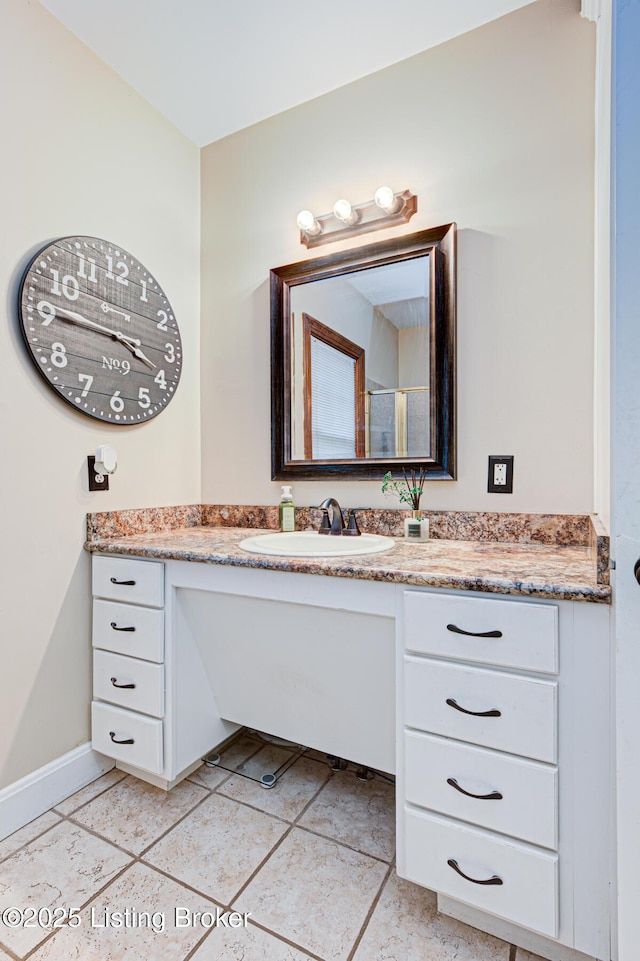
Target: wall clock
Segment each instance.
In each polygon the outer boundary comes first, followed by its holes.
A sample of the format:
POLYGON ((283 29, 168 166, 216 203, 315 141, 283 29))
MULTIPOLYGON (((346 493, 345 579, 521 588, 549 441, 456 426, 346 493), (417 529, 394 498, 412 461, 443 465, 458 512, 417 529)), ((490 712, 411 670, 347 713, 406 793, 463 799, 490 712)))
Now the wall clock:
POLYGON ((19 307, 22 333, 34 364, 48 383, 63 399, 85 415, 120 426, 144 423, 163 411, 174 396, 181 375, 182 351, 179 329, 171 306, 161 287, 145 267, 123 248, 107 241, 85 236, 63 237, 42 248, 31 261, 22 280, 19 307))

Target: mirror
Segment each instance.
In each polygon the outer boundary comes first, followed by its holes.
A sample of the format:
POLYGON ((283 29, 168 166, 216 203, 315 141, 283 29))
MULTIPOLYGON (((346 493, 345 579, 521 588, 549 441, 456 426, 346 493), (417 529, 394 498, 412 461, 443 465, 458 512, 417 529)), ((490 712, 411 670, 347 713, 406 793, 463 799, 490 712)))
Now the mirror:
POLYGON ((384 471, 424 467, 432 477, 455 478, 455 224, 450 224, 403 237, 271 270, 272 413, 272 479, 339 477, 381 478, 384 471))

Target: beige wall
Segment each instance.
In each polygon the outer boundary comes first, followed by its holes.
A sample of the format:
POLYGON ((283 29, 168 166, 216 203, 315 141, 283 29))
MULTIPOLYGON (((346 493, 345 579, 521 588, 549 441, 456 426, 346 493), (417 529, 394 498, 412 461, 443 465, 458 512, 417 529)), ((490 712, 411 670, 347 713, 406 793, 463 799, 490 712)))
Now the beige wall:
POLYGON ((0 495, 3 549, 0 571, 2 670, 0 674, 0 786, 5 785, 89 739, 90 668, 89 559, 83 548, 85 511, 199 501, 200 496, 199 415, 199 151, 38 4, 3 0, 0 16, 0 76, 3 146, 0 155, 0 289, 4 308, 0 334, 0 495), (186 365, 175 400, 163 414, 144 427, 119 429, 84 418, 62 403, 39 377, 25 354, 16 323, 17 293, 22 272, 37 248, 64 234, 90 234, 119 242, 154 272, 169 297, 181 327, 186 365), (86 489, 86 457, 101 442, 117 446, 120 464, 108 494, 89 494, 86 489))
MULTIPOLYGON (((456 220, 458 227, 458 438, 458 481, 431 483, 424 499, 424 507, 574 512, 593 509, 593 109, 595 26, 579 17, 579 0, 541 0, 480 29, 210 145, 202 152, 202 416, 203 498, 210 502, 278 503, 279 483, 270 481, 269 268, 319 255, 300 247, 294 218, 301 207, 325 213, 339 195, 361 203, 382 183, 417 192, 420 212, 398 234, 456 220), (487 455, 515 454, 515 493, 510 497, 486 494, 487 455)), ((296 504, 312 504, 332 493, 346 505, 385 504, 377 482, 341 483, 296 483, 296 504)), ((389 231, 364 237, 362 243, 392 235, 389 231)), ((319 248, 326 254, 350 244, 319 248)))

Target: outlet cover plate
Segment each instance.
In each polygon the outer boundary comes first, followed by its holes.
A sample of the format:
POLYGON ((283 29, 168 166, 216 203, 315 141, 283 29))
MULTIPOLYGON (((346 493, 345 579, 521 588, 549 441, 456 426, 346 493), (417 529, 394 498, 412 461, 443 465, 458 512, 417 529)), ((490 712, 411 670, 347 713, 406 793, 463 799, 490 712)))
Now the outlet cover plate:
POLYGON ((489 455, 488 480, 488 492, 509 494, 513 492, 513 479, 514 455, 489 455))
POLYGON ((95 469, 95 455, 89 455, 87 459, 88 465, 88 487, 89 491, 104 491, 109 490, 109 480, 108 475, 97 475, 95 469))

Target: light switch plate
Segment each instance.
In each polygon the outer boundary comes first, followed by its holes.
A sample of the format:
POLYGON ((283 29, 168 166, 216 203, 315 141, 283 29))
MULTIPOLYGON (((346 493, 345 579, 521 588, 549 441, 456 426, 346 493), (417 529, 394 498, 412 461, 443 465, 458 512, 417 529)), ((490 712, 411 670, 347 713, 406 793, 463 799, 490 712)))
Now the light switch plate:
POLYGON ((514 459, 513 455, 489 455, 488 482, 488 492, 493 493, 513 493, 513 471, 514 459))

